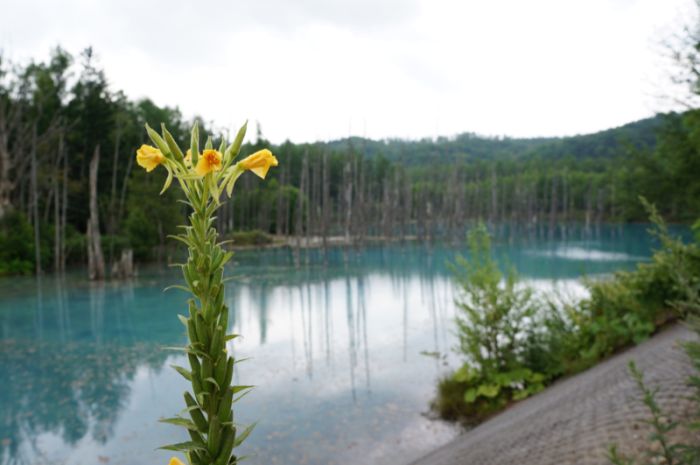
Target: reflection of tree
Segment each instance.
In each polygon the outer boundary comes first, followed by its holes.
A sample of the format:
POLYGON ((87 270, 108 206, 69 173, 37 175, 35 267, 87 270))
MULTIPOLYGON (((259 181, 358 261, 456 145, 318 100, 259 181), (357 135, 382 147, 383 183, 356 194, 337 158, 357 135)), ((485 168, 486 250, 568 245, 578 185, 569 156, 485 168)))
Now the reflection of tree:
POLYGON ((348 346, 349 363, 351 387, 353 400, 356 400, 355 371, 355 368, 357 356, 357 352, 355 339, 354 322, 354 311, 352 301, 352 286, 349 277, 346 277, 346 312, 347 318, 348 340, 349 348, 348 346))
MULTIPOLYGON (((175 345, 180 331, 175 324, 167 340, 157 342, 133 343, 133 339, 144 339, 143 335, 135 334, 134 312, 144 328, 162 316, 163 310, 152 308, 148 313, 131 309, 134 303, 133 288, 127 284, 110 288, 102 284, 81 288, 67 286, 63 278, 37 280, 34 295, 20 295, 11 305, 26 311, 14 311, 10 306, 4 309, 3 327, 13 329, 12 333, 5 331, 0 343, 0 366, 3 376, 0 392, 0 464, 31 463, 39 434, 48 433, 58 435, 65 443, 73 445, 88 435, 97 443, 105 443, 112 435, 120 412, 128 401, 131 383, 137 370, 144 366, 159 370, 170 353, 162 349, 162 345, 175 345)), ((174 319, 173 311, 165 306, 169 318, 174 319)))
POLYGON ((268 305, 267 301, 268 295, 268 290, 267 283, 264 282, 260 287, 258 294, 259 296, 260 322, 260 338, 261 344, 265 344, 267 337, 267 330, 268 322, 267 318, 268 305))
POLYGON ((302 286, 298 288, 300 303, 303 336, 302 339, 306 363, 307 376, 311 379, 313 376, 313 328, 312 313, 313 311, 311 303, 309 286, 307 283, 306 290, 306 297, 304 296, 305 290, 302 286))
POLYGON ((128 398, 130 391, 129 385, 138 368, 143 365, 160 368, 168 354, 154 344, 143 344, 126 347, 110 343, 97 346, 91 343, 81 342, 56 343, 21 340, 6 340, 0 342, 0 365, 8 376, 3 384, 0 400, 0 437, 2 441, 2 463, 22 462, 21 451, 22 441, 28 441, 28 446, 33 448, 35 439, 38 435, 49 432, 57 434, 68 444, 75 444, 89 433, 96 442, 104 443, 112 436, 115 423, 128 398))
POLYGON ((365 278, 361 275, 357 281, 357 293, 358 315, 361 322, 361 328, 358 328, 362 335, 363 350, 366 382, 366 387, 369 392, 371 386, 369 362, 369 352, 367 332, 367 312, 365 290, 365 278))
MULTIPOLYGON (((330 305, 330 290, 329 281, 326 277, 323 282, 324 308, 323 307, 324 317, 324 325, 323 325, 325 336, 325 345, 326 361, 327 365, 332 365, 333 359, 333 348, 332 341, 334 340, 333 333, 333 322, 332 313, 330 305)), ((326 253, 324 253, 324 259, 326 259, 326 253)))
POLYGON ((367 333, 367 317, 365 287, 365 282, 363 277, 359 277, 356 281, 355 289, 357 298, 353 299, 353 289, 352 282, 348 276, 345 280, 346 296, 346 319, 348 334, 348 348, 350 379, 352 396, 354 401, 357 399, 356 386, 356 370, 358 363, 358 354, 361 349, 364 367, 366 390, 370 393, 371 382, 369 360, 369 349, 367 333))

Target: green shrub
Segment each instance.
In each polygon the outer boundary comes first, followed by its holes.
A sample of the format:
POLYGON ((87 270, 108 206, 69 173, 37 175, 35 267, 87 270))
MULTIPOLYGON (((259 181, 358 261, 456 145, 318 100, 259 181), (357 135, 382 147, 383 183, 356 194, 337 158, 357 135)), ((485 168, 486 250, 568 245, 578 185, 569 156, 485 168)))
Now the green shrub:
POLYGON ((12 211, 5 215, 0 224, 0 275, 25 274, 31 274, 35 267, 34 263, 35 259, 34 252, 34 235, 32 227, 25 215, 18 211, 12 211))
POLYGON ((273 238, 268 234, 260 230, 252 230, 250 231, 235 231, 230 234, 230 238, 235 246, 258 246, 271 244, 273 242, 273 238))
POLYGON ((125 224, 129 243, 134 252, 134 258, 139 261, 148 260, 151 256, 153 250, 159 243, 159 236, 156 223, 149 218, 145 211, 141 208, 131 208, 127 217, 125 224))
POLYGON ((540 297, 541 307, 537 316, 537 324, 530 327, 523 345, 525 364, 535 372, 544 373, 546 383, 569 373, 577 372, 590 366, 589 362, 583 359, 580 354, 587 347, 580 336, 582 327, 587 327, 590 323, 590 319, 586 313, 581 310, 579 303, 565 299, 555 294, 540 297))
POLYGON ((515 400, 522 399, 543 388, 546 375, 532 370, 526 363, 524 338, 533 323, 537 308, 532 289, 519 283, 516 273, 511 268, 505 276, 500 270, 492 257, 490 237, 484 225, 480 224, 467 234, 470 253, 469 260, 459 255, 451 266, 461 291, 456 303, 458 310, 456 321, 458 330, 459 350, 467 360, 449 379, 441 381, 441 390, 447 397, 436 402, 436 407, 449 417, 459 417, 468 422, 483 417, 515 400), (461 393, 461 401, 454 398, 456 393, 461 393), (456 411, 446 412, 454 407, 456 411))
MULTIPOLYGON (((586 282, 590 296, 575 303, 551 296, 535 298, 530 288, 518 284, 516 274, 512 270, 504 276, 492 258, 490 239, 483 224, 471 231, 468 237, 471 254, 469 260, 459 256, 452 267, 462 292, 456 303, 458 310, 457 325, 460 351, 466 359, 463 365, 452 375, 440 381, 434 407, 443 418, 471 422, 480 420, 511 402, 528 396, 559 377, 576 373, 589 367, 622 348, 646 340, 661 324, 680 316, 700 332, 700 222, 696 223, 696 243, 686 244, 671 235, 655 208, 642 200, 655 227, 650 232, 658 239, 660 246, 649 262, 639 264, 634 271, 616 273, 608 279, 586 282)), ((700 344, 690 344, 686 347, 694 362, 700 369, 700 344)), ((696 377, 698 400, 700 406, 700 378, 696 377)))
MULTIPOLYGON (((674 302, 687 301, 687 289, 697 288, 700 275, 700 249, 697 244, 687 244, 671 236, 664 222, 654 207, 641 199, 654 226, 649 232, 659 240, 660 247, 653 255, 649 262, 639 264, 634 271, 616 273, 609 279, 586 282, 591 296, 580 301, 576 310, 567 314, 574 315, 575 324, 569 335, 573 343, 568 344, 569 348, 578 346, 578 353, 567 353, 567 357, 578 358, 579 362, 563 372, 572 373, 593 364, 623 347, 639 343, 647 338, 660 326, 677 317, 679 312, 674 311, 674 302)), ((554 311, 549 314, 547 326, 557 326, 551 324, 558 314, 554 311)), ((558 348, 554 344, 550 349, 556 352, 558 348)))
POLYGON ((85 263, 87 260, 87 248, 86 235, 76 230, 74 226, 68 223, 66 228, 65 235, 66 235, 65 240, 66 262, 69 263, 85 263))

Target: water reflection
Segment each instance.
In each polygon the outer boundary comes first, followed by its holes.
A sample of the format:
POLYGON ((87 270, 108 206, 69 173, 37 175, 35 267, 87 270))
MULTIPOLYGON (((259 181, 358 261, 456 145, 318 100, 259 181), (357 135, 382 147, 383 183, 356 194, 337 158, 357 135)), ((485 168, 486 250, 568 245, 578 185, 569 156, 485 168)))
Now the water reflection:
MULTIPOLYGON (((253 357, 253 361, 239 365, 236 381, 258 386, 237 411, 241 422, 260 421, 259 426, 245 446, 253 464, 286 463, 326 464, 355 462, 359 450, 371 451, 367 464, 406 462, 457 433, 453 428, 421 417, 432 395, 436 378, 454 363, 453 290, 445 262, 454 256, 455 247, 406 245, 301 252, 309 264, 296 270, 292 250, 236 254, 238 280, 229 284, 226 303, 233 309, 231 331, 245 336, 231 348, 241 357, 253 357), (444 354, 428 358, 420 353, 444 354)), ((181 355, 162 348, 184 344, 183 328, 174 314, 184 312, 181 292, 161 292, 178 277, 173 271, 149 270, 134 282, 87 284, 80 275, 37 280, 25 278, 0 280, 0 369, 4 375, 0 390, 0 463, 166 463, 167 454, 153 449, 157 445, 186 439, 179 429, 155 423, 159 417, 179 412, 185 383, 165 365, 186 363, 181 355)), ((649 254, 650 243, 633 229, 623 237, 614 234, 586 241, 568 239, 566 243, 501 244, 496 251, 539 287, 550 288, 555 280, 573 283, 583 273, 596 274, 633 266, 636 260, 649 254)))

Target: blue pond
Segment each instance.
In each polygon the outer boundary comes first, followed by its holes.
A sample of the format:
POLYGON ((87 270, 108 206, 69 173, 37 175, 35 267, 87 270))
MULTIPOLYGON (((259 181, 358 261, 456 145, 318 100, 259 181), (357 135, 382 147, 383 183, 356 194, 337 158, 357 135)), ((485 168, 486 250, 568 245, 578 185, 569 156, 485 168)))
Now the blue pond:
MULTIPOLYGON (((241 450, 251 464, 398 464, 408 462, 453 438, 459 431, 455 426, 434 420, 427 415, 437 379, 458 365, 453 330, 453 285, 445 262, 464 246, 399 244, 331 250, 325 258, 321 251, 302 252, 300 268, 295 268, 290 249, 238 252, 228 274, 238 276, 227 288, 227 304, 235 310, 231 330, 244 336, 228 347, 238 356, 252 359, 237 366, 236 382, 258 386, 236 406, 237 423, 259 423, 241 450)), ((187 365, 182 354, 166 348, 185 344, 185 333, 175 314, 185 312, 181 290, 163 292, 163 288, 180 280, 174 269, 144 268, 137 279, 127 282, 87 283, 82 272, 59 277, 0 279, 0 464, 141 465, 166 464, 171 453, 155 449, 160 445, 187 440, 184 431, 156 420, 182 412, 186 383, 169 365, 187 365)), ((540 289, 560 288, 574 296, 586 293, 579 279, 629 268, 650 256, 652 245, 643 225, 603 228, 592 236, 552 240, 515 240, 497 244, 496 253, 518 269, 520 275, 540 289)))

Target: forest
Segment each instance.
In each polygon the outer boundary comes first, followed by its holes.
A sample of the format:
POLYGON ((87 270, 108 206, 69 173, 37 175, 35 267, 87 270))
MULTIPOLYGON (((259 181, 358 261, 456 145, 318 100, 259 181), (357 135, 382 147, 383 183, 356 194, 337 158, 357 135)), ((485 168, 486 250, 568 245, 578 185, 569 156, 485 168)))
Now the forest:
MULTIPOLYGON (((586 234, 602 223, 645 221, 640 195, 657 205, 660 213, 671 222, 688 222, 700 216, 700 110, 663 114, 596 133, 569 137, 520 139, 464 133, 456 136, 416 140, 375 140, 353 137, 333 141, 271 145, 280 163, 265 183, 251 176, 242 177, 235 199, 220 209, 216 224, 223 235, 235 238, 248 231, 266 238, 272 235, 291 245, 327 244, 334 240, 357 243, 370 240, 463 240, 468 226, 483 220, 497 234, 567 235, 573 228, 586 234)), ((12 63, 0 58, 0 275, 60 271, 86 263, 95 236, 105 254, 103 260, 109 265, 118 261, 123 251, 130 250, 137 262, 168 260, 174 246, 167 238, 185 218, 187 208, 176 201, 175 189, 159 195, 166 174, 149 175, 134 167, 135 150, 146 141, 145 124, 158 128, 165 123, 177 141, 184 142, 195 119, 204 137, 211 136, 216 141, 226 134, 202 115, 188 121, 177 107, 159 106, 148 99, 132 100, 111 85, 90 47, 75 55, 56 47, 45 62, 12 63)), ((243 146, 242 155, 270 145, 258 123, 254 139, 243 146)))

